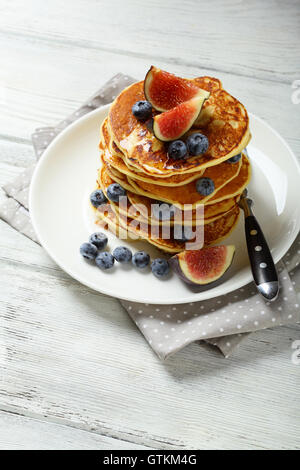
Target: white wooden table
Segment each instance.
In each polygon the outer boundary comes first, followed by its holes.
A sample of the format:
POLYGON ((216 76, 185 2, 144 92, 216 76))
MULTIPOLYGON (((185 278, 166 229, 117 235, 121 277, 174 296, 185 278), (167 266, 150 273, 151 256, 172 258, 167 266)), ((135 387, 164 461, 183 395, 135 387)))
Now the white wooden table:
MULTIPOLYGON (((245 449, 300 448, 299 367, 291 362, 292 342, 300 338, 300 327, 287 327, 255 333, 248 338, 231 358, 226 360, 214 350, 193 344, 163 363, 158 360, 117 300, 94 292, 79 284, 59 269, 40 247, 0 221, 1 267, 0 346, 0 448, 128 449, 153 448, 245 449)), ((300 78, 300 0, 274 1, 211 0, 207 2, 174 0, 111 0, 107 1, 73 0, 44 2, 37 0, 0 0, 0 184, 4 184, 35 160, 29 136, 36 127, 56 123, 73 110, 115 73, 122 71, 141 79, 150 65, 154 64, 183 76, 209 74, 221 78, 225 87, 252 111, 274 126, 300 156, 299 105, 292 104, 292 82, 300 78)))

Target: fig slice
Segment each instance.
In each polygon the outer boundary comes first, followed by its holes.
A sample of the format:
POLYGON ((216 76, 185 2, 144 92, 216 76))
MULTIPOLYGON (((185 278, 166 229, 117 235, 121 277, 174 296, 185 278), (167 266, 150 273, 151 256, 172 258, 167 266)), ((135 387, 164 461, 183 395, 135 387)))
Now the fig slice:
POLYGON ((151 66, 144 80, 144 93, 146 98, 155 110, 163 112, 173 108, 184 102, 189 100, 197 96, 201 96, 208 100, 210 93, 207 91, 199 88, 190 80, 178 77, 172 74, 155 67, 151 66))
POLYGON ((191 285, 203 285, 211 283, 219 279, 227 270, 231 265, 235 251, 235 245, 220 245, 218 246, 213 246, 197 250, 187 250, 173 256, 169 261, 173 269, 179 276, 182 280, 191 285))
POLYGON ((153 132, 156 138, 162 141, 172 141, 178 139, 190 129, 199 115, 205 100, 204 96, 198 96, 188 101, 182 103, 177 106, 154 117, 153 128, 153 132))

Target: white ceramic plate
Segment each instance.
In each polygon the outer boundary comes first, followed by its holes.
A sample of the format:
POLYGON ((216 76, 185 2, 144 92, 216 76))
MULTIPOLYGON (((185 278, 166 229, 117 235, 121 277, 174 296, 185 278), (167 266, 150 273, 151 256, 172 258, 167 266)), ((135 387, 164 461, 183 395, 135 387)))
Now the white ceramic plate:
MULTIPOLYGON (((34 228, 42 245, 58 265, 78 281, 98 291, 116 297, 138 302, 162 304, 184 303, 203 300, 225 294, 250 282, 252 277, 247 255, 242 213, 238 225, 226 242, 236 244, 236 255, 228 273, 219 284, 193 289, 186 285, 174 274, 168 279, 162 282, 153 276, 150 269, 142 272, 132 267, 123 267, 116 263, 112 270, 104 272, 83 260, 79 253, 79 245, 88 240, 90 233, 100 230, 94 222, 94 212, 89 206, 89 195, 94 190, 97 171, 100 165, 98 148, 100 124, 106 116, 109 105, 92 112, 80 119, 60 134, 50 145, 38 163, 31 184, 29 202, 34 228)), ((249 194, 255 202, 254 211, 262 227, 276 262, 285 254, 299 232, 300 222, 299 194, 300 180, 299 164, 291 150, 278 133, 256 116, 250 115, 252 139, 248 148, 252 169, 252 178, 249 188, 249 194)), ((135 251, 145 248, 153 258, 162 255, 148 243, 139 241, 127 244, 135 251)), ((120 241, 108 231, 110 250, 119 245, 127 245, 124 240, 120 241)))

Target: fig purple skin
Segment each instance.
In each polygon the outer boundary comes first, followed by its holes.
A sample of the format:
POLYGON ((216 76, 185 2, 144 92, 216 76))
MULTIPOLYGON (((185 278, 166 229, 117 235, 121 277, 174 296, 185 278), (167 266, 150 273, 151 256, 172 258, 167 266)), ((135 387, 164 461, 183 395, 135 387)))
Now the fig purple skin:
POLYGON ((170 264, 175 273, 185 282, 190 285, 207 285, 220 279, 231 265, 235 251, 235 247, 232 245, 221 245, 204 248, 199 250, 194 250, 184 251, 172 257, 169 261, 170 264))

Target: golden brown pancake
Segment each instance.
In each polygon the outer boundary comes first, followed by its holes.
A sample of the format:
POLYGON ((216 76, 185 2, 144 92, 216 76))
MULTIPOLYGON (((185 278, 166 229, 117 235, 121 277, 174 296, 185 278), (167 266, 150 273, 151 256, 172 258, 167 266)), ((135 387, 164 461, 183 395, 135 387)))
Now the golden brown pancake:
POLYGON ((211 204, 215 204, 225 199, 235 197, 241 194, 249 183, 251 176, 251 169, 249 161, 247 157, 243 154, 242 166, 238 175, 225 186, 222 187, 218 192, 214 193, 212 197, 205 203, 209 205, 211 204))
POLYGON ((164 178, 153 176, 148 176, 125 163, 123 154, 116 146, 110 136, 107 127, 107 118, 103 123, 101 129, 101 139, 99 147, 103 154, 104 159, 107 163, 120 172, 123 173, 133 179, 136 179, 148 183, 166 186, 182 186, 198 178, 203 174, 204 170, 201 170, 194 173, 182 174, 175 175, 164 178))
POLYGON ((208 168, 204 173, 203 177, 210 177, 215 183, 215 191, 208 196, 203 196, 198 193, 194 182, 182 187, 177 188, 173 187, 165 188, 162 186, 150 185, 147 183, 135 181, 107 165, 103 158, 103 164, 106 168, 106 172, 114 182, 121 184, 126 190, 148 198, 173 204, 180 209, 184 209, 185 204, 191 207, 185 207, 186 211, 194 209, 202 204, 209 205, 221 202, 224 200, 233 198, 240 195, 249 182, 251 174, 250 165, 247 157, 243 154, 242 158, 237 164, 224 163, 215 167, 208 168), (223 164, 225 167, 225 173, 228 168, 227 176, 230 174, 230 170, 235 169, 235 173, 231 173, 231 178, 225 181, 219 171, 223 164), (182 202, 178 202, 179 198, 182 202))
MULTIPOLYGON (((177 253, 183 251, 185 248, 185 244, 171 238, 167 239, 161 238, 159 235, 153 236, 150 225, 137 222, 127 217, 118 216, 111 207, 110 209, 100 206, 96 212, 98 221, 105 222, 111 231, 121 238, 126 239, 142 238, 158 248, 164 251, 172 253, 177 253)), ((239 207, 235 205, 235 208, 230 211, 225 215, 210 224, 203 226, 204 234, 204 246, 219 243, 221 240, 229 235, 237 223, 239 215, 239 207)), ((202 246, 198 245, 200 249, 202 246)), ((111 206, 107 204, 105 206, 111 206)))
MULTIPOLYGON (((107 222, 110 228, 122 228, 128 231, 128 236, 132 238, 135 236, 145 239, 156 246, 168 252, 179 252, 183 250, 185 244, 174 239, 170 233, 170 238, 161 238, 161 230, 164 228, 157 228, 150 222, 146 219, 135 220, 134 218, 130 217, 126 210, 122 213, 116 204, 111 202, 101 206, 96 211, 98 218, 107 222)), ((221 216, 216 218, 203 226, 204 232, 204 244, 207 245, 218 242, 230 233, 237 222, 239 214, 239 207, 235 204, 232 209, 221 216)), ((98 183, 106 195, 106 188, 115 181, 107 173, 107 168, 104 164, 99 172, 99 178, 98 183)), ((130 201, 127 207, 130 207, 130 201)), ((122 235, 124 239, 124 231, 122 235)))
MULTIPOLYGON (((233 198, 229 198, 215 204, 208 205, 204 205, 203 212, 194 210, 190 211, 186 209, 184 212, 177 208, 175 208, 176 213, 175 220, 184 220, 185 225, 194 225, 200 219, 204 219, 206 223, 210 222, 223 215, 233 208, 237 203, 239 199, 239 195, 233 198)), ((144 219, 146 219, 150 222, 154 223, 158 220, 152 215, 151 209, 153 204, 157 204, 157 200, 151 199, 128 191, 127 195, 131 204, 135 209, 135 210, 140 212, 144 219)), ((159 222, 163 224, 164 220, 159 222)), ((131 209, 132 213, 133 209, 131 209)), ((173 223, 172 218, 171 221, 173 223)))
POLYGON ((111 201, 95 210, 98 223, 103 223, 121 238, 132 240, 139 238, 145 240, 166 252, 175 253, 185 250, 185 243, 176 240, 173 233, 177 225, 189 225, 194 231, 204 230, 204 246, 219 242, 231 232, 237 223, 239 212, 238 201, 243 190, 250 180, 250 165, 244 153, 241 160, 233 165, 225 160, 242 152, 251 138, 247 113, 242 104, 223 89, 220 80, 209 77, 200 77, 191 81, 199 87, 211 93, 193 127, 183 138, 197 130, 209 138, 209 150, 203 155, 175 161, 167 156, 167 145, 155 138, 148 123, 142 123, 133 116, 131 109, 134 102, 144 99, 143 82, 136 83, 130 86, 119 95, 111 106, 108 117, 101 126, 101 140, 99 146, 102 165, 98 173, 98 184, 106 194, 107 187, 115 181, 127 190, 127 198, 117 204, 111 201), (169 220, 158 220, 152 211, 153 204, 164 202, 175 207, 175 215, 169 220), (212 178, 216 190, 208 196, 201 196, 196 190, 196 180, 202 177, 212 178))
POLYGON ((113 140, 125 157, 126 163, 142 171, 146 174, 163 177, 192 172, 216 165, 241 152, 246 146, 250 139, 248 112, 241 103, 220 87, 220 82, 208 77, 201 77, 192 81, 202 89, 211 90, 210 98, 205 102, 196 125, 191 131, 198 130, 208 137, 210 145, 207 152, 203 155, 175 161, 167 156, 167 146, 157 139, 148 129, 146 124, 139 121, 134 117, 131 110, 132 106, 136 101, 145 99, 143 89, 143 82, 139 82, 130 86, 121 93, 112 104, 109 112, 108 129, 113 140))
POLYGON ((193 229, 200 226, 211 223, 215 221, 219 218, 227 214, 234 206, 231 207, 231 209, 221 214, 219 214, 210 218, 204 217, 200 217, 193 220, 187 220, 183 215, 179 218, 168 220, 161 221, 151 216, 151 212, 148 217, 144 216, 143 212, 142 207, 138 206, 138 207, 132 205, 129 200, 126 206, 117 204, 111 204, 114 211, 118 216, 121 215, 141 222, 144 224, 148 224, 156 226, 167 226, 182 225, 191 227, 193 229))
POLYGON ((101 206, 97 209, 95 209, 96 219, 96 223, 102 227, 109 230, 113 233, 119 238, 127 241, 128 242, 137 240, 140 237, 137 237, 136 233, 132 233, 125 229, 117 223, 117 218, 114 212, 110 203, 108 203, 101 206))
MULTIPOLYGON (((172 187, 166 188, 162 186, 157 186, 139 181, 135 181, 130 178, 127 178, 130 185, 134 188, 134 192, 151 198, 156 199, 170 203, 180 208, 187 204, 191 204, 194 208, 202 204, 210 204, 212 200, 215 202, 228 198, 233 197, 238 194, 238 187, 244 185, 244 178, 238 177, 242 167, 247 168, 246 173, 248 173, 249 164, 247 159, 244 155, 237 164, 232 164, 225 162, 217 166, 207 168, 202 177, 206 177, 212 179, 215 185, 215 191, 207 196, 203 196, 196 191, 196 182, 192 182, 182 187, 172 187), (233 187, 237 188, 233 193, 231 183, 236 177, 237 182, 233 187)), ((244 177, 245 170, 242 174, 244 177)))
POLYGON ((127 207, 123 209, 123 213, 127 213, 128 216, 132 218, 150 223, 162 225, 175 224, 184 221, 185 225, 193 226, 211 222, 224 215, 229 211, 237 204, 240 195, 209 205, 204 205, 201 211, 202 207, 192 210, 185 209, 184 211, 178 208, 174 207, 175 213, 174 217, 170 220, 162 221, 156 219, 152 212, 152 205, 158 203, 159 201, 131 192, 129 187, 121 178, 116 178, 112 172, 110 167, 104 162, 99 171, 98 180, 99 187, 101 187, 106 195, 106 190, 109 185, 117 181, 126 188, 127 186, 127 194, 128 202, 127 207))

